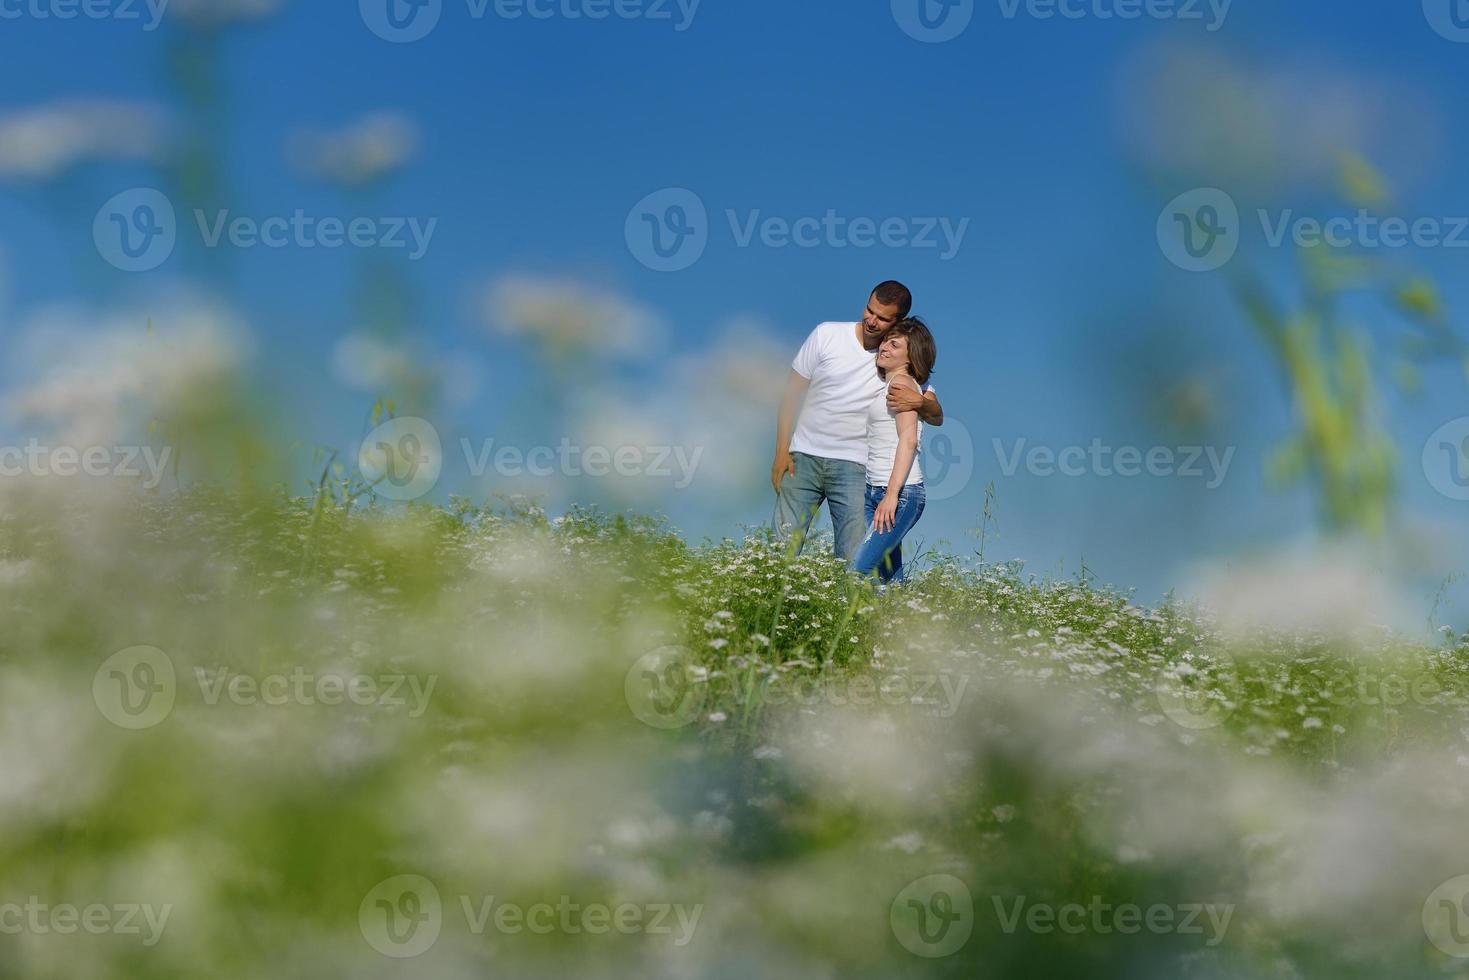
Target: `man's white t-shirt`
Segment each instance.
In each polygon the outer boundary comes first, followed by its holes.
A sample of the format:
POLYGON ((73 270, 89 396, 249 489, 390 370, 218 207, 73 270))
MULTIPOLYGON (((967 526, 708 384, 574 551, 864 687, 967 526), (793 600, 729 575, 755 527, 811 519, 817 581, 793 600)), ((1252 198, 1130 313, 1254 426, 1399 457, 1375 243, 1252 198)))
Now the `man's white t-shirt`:
POLYGON ((878 376, 875 351, 867 351, 857 339, 858 324, 854 322, 827 322, 816 326, 792 362, 792 368, 811 383, 796 423, 789 450, 819 457, 844 460, 865 465, 868 459, 867 436, 867 413, 874 399, 886 392, 886 383, 878 376))

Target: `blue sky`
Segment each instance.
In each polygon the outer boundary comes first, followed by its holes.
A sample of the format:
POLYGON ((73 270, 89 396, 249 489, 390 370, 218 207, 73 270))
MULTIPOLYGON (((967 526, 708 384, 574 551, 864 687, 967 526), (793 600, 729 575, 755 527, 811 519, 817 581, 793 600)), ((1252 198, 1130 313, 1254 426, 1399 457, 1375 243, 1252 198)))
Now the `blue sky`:
MULTIPOLYGON (((1226 273, 1185 273, 1160 250, 1154 224, 1170 198, 1211 183, 1231 193, 1245 215, 1243 257, 1288 296, 1299 280, 1290 249, 1265 249, 1253 208, 1343 214, 1317 159, 1333 149, 1362 151, 1398 190, 1393 213, 1411 217, 1469 215, 1469 193, 1458 176, 1465 136, 1453 123, 1469 47, 1436 34, 1420 5, 1234 2, 1217 31, 1196 20, 1098 18, 1116 2, 1088 0, 1079 19, 1043 18, 981 1, 962 35, 938 44, 905 35, 887 0, 848 5, 702 0, 687 27, 645 17, 605 19, 473 17, 464 0, 446 0, 436 29, 416 43, 391 44, 369 31, 356 5, 285 2, 271 18, 226 30, 208 55, 224 87, 217 111, 231 212, 438 219, 424 258, 384 257, 410 283, 416 305, 395 339, 455 362, 478 378, 474 393, 434 415, 444 435, 528 446, 583 434, 567 417, 592 389, 676 415, 680 392, 700 384, 676 373, 730 344, 788 356, 818 321, 856 316, 872 283, 892 276, 909 282, 941 345, 936 385, 974 444, 974 474, 962 492, 930 507, 916 534, 966 547, 988 482, 995 481, 1001 536, 988 555, 1025 558, 1036 572, 1075 574, 1082 560, 1099 576, 1154 597, 1186 578, 1191 567, 1312 532, 1308 490, 1265 487, 1261 456, 1290 430, 1290 407, 1277 370, 1230 297, 1226 273), (476 298, 487 283, 518 276, 573 282, 645 312, 661 325, 634 349, 566 373, 539 356, 525 336, 487 328, 476 298), (993 440, 1008 445, 1236 446, 1225 482, 1211 491, 1199 479, 1004 475, 993 440), (294 132, 343 128, 370 111, 409 117, 420 135, 415 155, 366 196, 303 177, 286 151, 294 132), (953 258, 938 248, 739 245, 728 211, 741 223, 760 218, 900 219, 910 231, 932 217, 966 229, 953 258), (693 190, 709 214, 707 250, 688 269, 659 273, 638 262, 623 234, 633 204, 667 187, 693 190), (1159 63, 1201 67, 1246 92, 1224 118, 1212 102, 1161 111, 1153 103, 1177 97, 1159 63), (1168 377, 1201 379, 1212 407, 1203 430, 1175 431, 1149 407, 1168 377), (1253 151, 1218 167, 1208 137, 1216 128, 1253 151), (1154 126, 1183 117, 1185 133, 1154 126)), ((360 325, 349 304, 361 252, 291 248, 243 250, 226 257, 234 276, 221 291, 255 338, 254 368, 301 439, 349 446, 372 399, 332 374, 333 352, 360 325)), ((0 243, 7 267, 9 329, 19 333, 37 310, 60 304, 137 310, 190 283, 182 251, 154 271, 128 274, 111 269, 92 248, 91 219, 104 200, 133 186, 171 187, 152 165, 99 162, 48 188, 17 179, 0 186, 0 243)), ((164 69, 183 32, 170 12, 156 32, 118 19, 58 21, 25 14, 6 23, 5 115, 81 97, 180 105, 164 69)), ((1433 542, 1414 587, 1454 570, 1465 505, 1434 492, 1418 461, 1429 432, 1465 412, 1465 377, 1448 364, 1431 370, 1417 402, 1385 390, 1384 412, 1400 452, 1400 517, 1433 542)), ((769 425, 733 429, 704 449, 728 455, 758 442, 753 477, 651 495, 691 537, 726 534, 768 517, 769 425)), ((1463 250, 1420 247, 1391 257, 1435 274, 1452 311, 1464 308, 1463 250)), ((552 500, 628 501, 592 479, 546 489, 552 500)), ((1352 310, 1385 349, 1398 329, 1367 299, 1352 310)), ((448 465, 439 490, 495 491, 448 465)))

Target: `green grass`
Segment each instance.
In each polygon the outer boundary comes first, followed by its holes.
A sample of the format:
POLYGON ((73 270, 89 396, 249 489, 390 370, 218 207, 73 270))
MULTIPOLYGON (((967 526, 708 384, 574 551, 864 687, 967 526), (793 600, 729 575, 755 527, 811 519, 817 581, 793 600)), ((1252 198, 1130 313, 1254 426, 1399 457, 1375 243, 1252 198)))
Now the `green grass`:
POLYGON ((1202 612, 1171 603, 1155 610, 1092 582, 1038 580, 1018 568, 932 554, 909 584, 878 593, 816 545, 796 560, 764 534, 691 546, 658 519, 580 511, 552 521, 530 504, 394 508, 195 490, 169 497, 14 496, 0 525, 0 582, 12 625, 0 639, 0 754, 9 781, 0 798, 2 901, 171 903, 174 911, 156 946, 125 935, 5 934, 0 976, 262 975, 650 975, 1436 977, 1457 965, 1428 944, 1419 914, 1434 887, 1469 868, 1466 644, 1420 644, 1384 633, 1357 642, 1267 630, 1228 638, 1202 612), (692 941, 678 947, 666 935, 474 934, 458 899, 702 904, 692 941), (1217 945, 1195 934, 1005 930, 998 909, 1025 903, 1229 904, 1233 918, 1217 945), (417 959, 382 957, 365 940, 358 909, 378 882, 403 873, 433 880, 445 904, 442 936, 417 959), (974 934, 955 954, 931 960, 906 952, 889 924, 890 907, 909 882, 939 872, 960 878, 974 898, 974 934), (105 659, 138 644, 163 650, 176 673, 176 703, 157 725, 129 731, 103 717, 92 684, 105 659), (207 686, 221 669, 257 683, 272 676, 410 678, 426 696, 397 703, 236 703, 207 686), (639 720, 652 702, 666 726, 639 720))

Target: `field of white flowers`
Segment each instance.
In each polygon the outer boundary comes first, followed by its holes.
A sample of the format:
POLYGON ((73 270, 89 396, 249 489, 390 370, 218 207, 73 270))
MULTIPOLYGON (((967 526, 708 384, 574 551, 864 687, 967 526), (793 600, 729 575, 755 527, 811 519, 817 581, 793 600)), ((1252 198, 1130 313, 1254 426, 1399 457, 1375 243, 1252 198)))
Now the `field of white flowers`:
POLYGON ((0 824, 3 828, 4 977, 213 976, 772 976, 1431 977, 1462 973, 1469 942, 1460 925, 1469 859, 1469 648, 1449 636, 1438 648, 1377 635, 1224 635, 1195 609, 1148 609, 1090 582, 1040 582, 1009 566, 930 555, 911 584, 879 594, 859 585, 818 548, 793 561, 762 535, 691 546, 658 521, 580 511, 552 520, 530 504, 393 507, 198 489, 166 495, 60 494, 40 483, 8 493, 0 522, 0 579, 9 627, 0 640, 0 824))

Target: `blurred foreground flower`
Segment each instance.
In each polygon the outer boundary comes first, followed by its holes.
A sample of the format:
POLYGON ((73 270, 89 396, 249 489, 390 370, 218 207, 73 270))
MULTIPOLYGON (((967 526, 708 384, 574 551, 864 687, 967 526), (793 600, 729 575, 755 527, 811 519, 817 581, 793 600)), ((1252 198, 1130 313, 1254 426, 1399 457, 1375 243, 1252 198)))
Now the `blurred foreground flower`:
POLYGON ((197 391, 208 390, 236 380, 249 348, 242 326, 229 311, 213 306, 189 303, 153 322, 142 315, 108 315, 93 323, 75 310, 52 310, 36 316, 24 326, 11 367, 25 380, 8 392, 0 406, 8 422, 36 423, 50 436, 78 445, 109 445, 135 426, 140 426, 197 391))
POLYGON ((166 154, 168 128, 164 110, 151 104, 128 100, 98 98, 63 100, 36 107, 0 114, 0 177, 41 182, 59 177, 73 168, 90 162, 160 162, 166 154))
MULTIPOLYGON (((764 485, 769 453, 769 426, 787 374, 789 353, 771 327, 755 318, 743 317, 730 321, 717 341, 707 348, 668 359, 651 387, 636 392, 597 388, 578 400, 573 417, 573 428, 591 444, 613 447, 671 447, 676 458, 686 463, 693 486, 675 481, 672 488, 694 494, 700 508, 712 513, 764 485)), ((624 498, 643 501, 670 487, 647 479, 623 480, 624 498)))
POLYGON ((1218 616, 1219 625, 1232 637, 1242 640, 1261 630, 1329 637, 1342 641, 1369 639, 1380 642, 1382 627, 1411 632, 1420 620, 1413 614, 1414 604, 1372 560, 1364 549, 1343 542, 1315 547, 1304 546, 1226 563, 1222 562, 1199 569, 1187 590, 1218 616))
POLYGON ((224 26, 230 23, 258 20, 271 16, 284 5, 285 0, 171 0, 171 12, 195 27, 212 28, 224 26))
POLYGON ((494 334, 533 341, 545 356, 557 362, 584 356, 634 356, 644 352, 660 333, 660 321, 651 311, 615 294, 592 287, 575 280, 516 275, 499 278, 481 291, 480 307, 485 325, 494 334))
POLYGON ((391 112, 380 112, 367 115, 341 129, 329 131, 302 131, 294 136, 289 147, 288 154, 294 166, 306 175, 350 186, 359 186, 369 184, 406 166, 417 153, 420 136, 416 125, 407 115, 391 112))
POLYGON ((1444 127, 1429 107, 1433 100, 1399 81, 1330 65, 1290 62, 1284 67, 1252 65, 1213 49, 1169 45, 1146 49, 1124 70, 1115 94, 1123 138, 1142 167, 1150 173, 1182 173, 1194 180, 1215 183, 1233 192, 1249 186, 1275 193, 1335 180, 1343 151, 1362 152, 1398 177, 1415 178, 1432 166, 1444 127))
POLYGON ((450 407, 467 404, 479 393, 481 377, 479 365, 473 357, 463 354, 443 354, 415 348, 407 344, 359 332, 345 335, 334 345, 331 358, 333 375, 340 384, 353 391, 375 395, 388 394, 407 405, 422 406, 441 396, 450 407))

